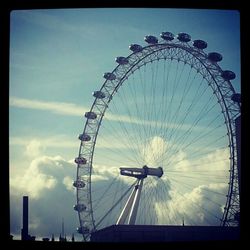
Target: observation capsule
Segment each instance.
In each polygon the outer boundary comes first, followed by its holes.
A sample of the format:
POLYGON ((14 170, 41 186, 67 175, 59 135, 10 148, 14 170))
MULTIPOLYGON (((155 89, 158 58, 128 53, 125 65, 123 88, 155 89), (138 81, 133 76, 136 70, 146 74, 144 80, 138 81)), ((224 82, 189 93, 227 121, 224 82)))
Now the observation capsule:
POLYGON ((157 44, 158 42, 158 41, 157 37, 151 35, 147 35, 147 37, 146 35, 144 39, 147 43, 152 44, 157 44))
POLYGON ((115 61, 119 64, 122 65, 128 64, 129 61, 128 60, 126 57, 116 57, 115 61))
POLYGON ((86 227, 82 226, 82 227, 77 228, 77 232, 81 234, 85 233, 89 233, 90 231, 88 227, 86 227))
POLYGON ((115 80, 116 78, 116 77, 113 73, 107 72, 108 73, 104 73, 103 76, 105 79, 110 80, 115 80))
POLYGON ((216 52, 212 52, 208 54, 208 59, 213 62, 217 62, 221 61, 223 57, 222 56, 222 55, 216 52))
POLYGON ((84 188, 85 187, 85 183, 81 180, 78 180, 73 182, 73 186, 77 188, 84 188))
POLYGON ((88 135, 86 134, 80 134, 78 137, 79 140, 84 141, 90 141, 91 139, 92 138, 88 135))
POLYGON ((224 80, 232 80, 236 78, 236 76, 234 72, 228 70, 224 70, 226 71, 223 71, 221 75, 224 80))
POLYGON ((207 43, 205 41, 201 40, 194 40, 193 42, 193 46, 199 49, 203 49, 207 48, 207 43))
POLYGON ((129 47, 129 49, 135 53, 140 52, 143 50, 142 46, 137 44, 131 44, 129 47))
POLYGON ((101 91, 94 91, 93 94, 93 96, 97 98, 102 99, 106 97, 105 95, 106 94, 101 91))
POLYGON ((86 112, 85 115, 86 118, 91 119, 96 119, 97 117, 96 113, 92 112, 86 112))
POLYGON ((231 100, 238 103, 241 103, 241 94, 240 93, 236 93, 231 96, 231 100))
POLYGON ((83 157, 78 157, 76 158, 75 159, 75 163, 77 164, 81 164, 82 165, 87 163, 87 160, 83 157))
POLYGON ((78 205, 74 205, 74 207, 73 207, 75 211, 80 212, 81 212, 86 210, 86 206, 83 204, 76 204, 78 205))
POLYGON ((177 39, 182 42, 189 42, 191 40, 191 36, 189 34, 185 33, 180 33, 177 35, 177 39))
POLYGON ((174 34, 170 32, 163 32, 160 34, 161 38, 162 38, 167 41, 172 41, 174 38, 174 34))

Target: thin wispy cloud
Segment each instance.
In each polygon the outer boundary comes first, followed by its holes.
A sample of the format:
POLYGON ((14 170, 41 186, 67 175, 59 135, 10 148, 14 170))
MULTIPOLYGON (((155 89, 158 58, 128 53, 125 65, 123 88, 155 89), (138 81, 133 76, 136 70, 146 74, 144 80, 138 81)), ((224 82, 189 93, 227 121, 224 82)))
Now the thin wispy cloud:
MULTIPOLYGON (((10 106, 14 107, 30 109, 50 111, 50 112, 61 115, 74 116, 81 116, 90 110, 89 108, 82 106, 77 105, 73 103, 57 102, 48 102, 44 101, 27 99, 23 98, 15 97, 10 97, 9 104, 10 106)), ((166 123, 151 121, 147 121, 124 115, 115 114, 107 113, 104 118, 110 121, 116 121, 128 123, 132 123, 140 125, 146 125, 150 126, 153 125, 158 127, 167 128, 175 128, 183 130, 190 128, 190 124, 184 124, 180 127, 178 124, 172 123, 166 123)), ((194 130, 203 130, 209 128, 202 126, 196 126, 194 130)))
POLYGON ((72 103, 58 102, 46 102, 44 101, 27 99, 15 97, 10 97, 9 104, 10 106, 14 107, 30 109, 41 110, 50 111, 50 112, 62 115, 75 116, 82 116, 86 111, 87 113, 88 109, 82 106, 78 106, 78 105, 72 103))
MULTIPOLYGON (((180 124, 176 123, 167 123, 159 121, 151 120, 145 120, 136 118, 131 116, 123 115, 116 115, 108 113, 108 114, 105 115, 104 119, 106 119, 110 121, 117 121, 127 123, 135 124, 143 126, 151 126, 160 128, 164 129, 162 128, 174 128, 180 130, 184 130, 191 129, 189 128, 193 125, 186 123, 188 124, 182 124, 180 127, 180 124)), ((196 125, 193 129, 194 130, 196 130, 203 131, 208 129, 208 127, 196 125)))

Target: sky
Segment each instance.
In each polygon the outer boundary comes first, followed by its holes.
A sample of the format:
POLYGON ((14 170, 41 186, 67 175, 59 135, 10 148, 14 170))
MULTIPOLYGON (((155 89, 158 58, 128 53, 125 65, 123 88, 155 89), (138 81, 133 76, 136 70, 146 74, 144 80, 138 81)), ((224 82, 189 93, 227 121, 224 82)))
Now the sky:
MULTIPOLYGON (((78 156, 80 142, 77 137, 83 130, 85 122, 84 113, 89 110, 94 100, 92 92, 100 89, 104 82, 103 73, 112 71, 117 65, 114 59, 118 56, 127 56, 132 53, 128 48, 130 44, 135 43, 145 46, 144 36, 150 34, 160 38, 159 34, 164 31, 169 31, 176 35, 181 32, 190 33, 192 40, 199 39, 206 41, 208 46, 205 52, 217 52, 223 55, 223 59, 219 64, 222 69, 235 71, 236 79, 231 82, 236 92, 240 92, 240 17, 238 11, 147 8, 90 8, 86 9, 22 10, 11 11, 10 40, 9 126, 10 168, 10 219, 11 233, 15 239, 19 239, 22 226, 22 195, 29 195, 29 233, 40 239, 44 237, 59 236, 63 219, 66 233, 69 239, 74 232, 77 241, 82 239, 75 231, 79 225, 78 214, 72 209, 77 199, 72 183, 76 176, 76 166, 73 159, 78 156)), ((131 141, 140 141, 140 126, 148 122, 147 127, 158 117, 148 115, 157 110, 164 116, 164 110, 154 97, 148 98, 145 106, 145 96, 161 96, 160 88, 148 87, 151 82, 160 87, 161 82, 159 74, 168 79, 167 68, 171 72, 169 89, 165 93, 174 93, 173 106, 178 112, 178 96, 183 99, 186 92, 185 102, 190 103, 189 98, 194 98, 193 94, 202 80, 192 70, 190 78, 188 69, 183 67, 183 73, 179 73, 179 78, 174 78, 176 70, 167 59, 166 63, 142 68, 128 79, 128 88, 122 87, 113 100, 105 117, 96 148, 95 169, 92 180, 94 187, 104 190, 109 180, 116 176, 115 164, 130 166, 129 157, 135 159, 138 152, 142 157, 133 163, 145 163, 158 166, 168 157, 168 164, 173 163, 168 154, 163 157, 165 151, 174 153, 175 163, 163 179, 165 189, 162 194, 170 198, 166 203, 161 196, 153 200, 155 207, 148 210, 157 214, 158 224, 174 224, 185 215, 187 222, 191 224, 195 220, 194 214, 199 214, 198 224, 204 223, 204 213, 198 211, 202 207, 210 208, 205 197, 206 189, 225 194, 226 186, 215 179, 221 177, 219 171, 227 171, 227 153, 218 142, 210 147, 202 140, 185 150, 175 151, 179 137, 170 136, 171 126, 175 129, 187 110, 188 106, 182 110, 176 118, 169 112, 169 133, 165 137, 160 132, 165 129, 162 120, 158 120, 154 131, 139 147, 131 141), (197 173, 201 165, 212 160, 224 163, 212 163, 216 176, 207 177, 190 183, 181 184, 178 173, 170 178, 171 171, 189 172, 191 166, 197 166, 197 173), (190 151, 197 152, 197 148, 202 145, 206 152, 200 157, 189 158, 190 151), (124 122, 129 135, 122 133, 119 122, 124 122), (162 211, 167 206, 169 210, 168 220, 162 211), (179 215, 174 214, 174 208, 180 204, 179 215), (152 107, 152 103, 156 106, 147 114, 147 108, 152 107), (184 90, 178 82, 186 82, 184 90), (140 87, 132 83, 141 81, 140 87), (191 203, 196 203, 199 207, 193 208, 191 203), (140 95, 144 89, 144 96, 140 95)), ((193 134, 197 136, 212 120, 219 111, 216 107, 210 115, 208 109, 201 112, 208 114, 196 128, 193 134)), ((161 185, 152 180, 144 191, 154 194, 153 187, 161 185)), ((188 127, 193 118, 191 114, 186 120, 182 130, 188 127)), ((203 103, 213 94, 206 92, 199 102, 203 103)), ((217 138, 226 131, 222 128, 212 134, 217 138)), ((122 179, 118 184, 126 187, 131 180, 122 179)), ((108 204, 96 209, 96 217, 100 216, 98 209, 104 209, 108 204)), ((220 126, 221 120, 214 122, 212 128, 220 126)), ((99 199, 100 191, 96 191, 94 197, 99 199)), ((194 113, 201 111, 198 104, 194 113)), ((148 201, 140 207, 147 206, 148 201)), ((222 145, 226 143, 223 138, 222 145)))

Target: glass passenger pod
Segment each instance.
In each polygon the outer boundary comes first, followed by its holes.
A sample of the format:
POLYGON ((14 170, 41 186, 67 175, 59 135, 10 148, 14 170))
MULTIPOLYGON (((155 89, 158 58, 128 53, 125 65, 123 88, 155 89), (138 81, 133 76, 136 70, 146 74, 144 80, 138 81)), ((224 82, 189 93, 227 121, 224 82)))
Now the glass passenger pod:
POLYGON ((234 72, 227 70, 226 70, 222 72, 221 75, 222 78, 227 81, 228 80, 232 80, 236 78, 236 76, 234 72))
POLYGON ((201 40, 194 40, 193 42, 193 46, 197 48, 198 49, 203 49, 207 48, 207 43, 205 41, 201 40))
POLYGON ((103 76, 106 80, 115 80, 116 78, 115 74, 108 72, 106 73, 104 73, 103 76))
POLYGON ((122 65, 128 64, 129 61, 128 60, 126 57, 116 57, 115 61, 119 64, 122 65))
POLYGON ((86 234, 90 232, 89 228, 88 228, 84 226, 82 227, 77 228, 77 232, 80 234, 84 234, 85 233, 86 234))
POLYGON ((189 34, 185 33, 180 33, 177 35, 177 39, 182 42, 187 42, 191 41, 191 36, 189 34))
POLYGON ((78 137, 79 140, 84 141, 90 141, 91 139, 92 138, 88 135, 86 134, 80 134, 78 137))
POLYGON ((93 96, 99 99, 102 99, 106 97, 105 95, 106 94, 101 91, 94 91, 93 94, 93 96))
POLYGON ((241 103, 241 94, 240 93, 236 93, 231 96, 231 100, 238 103, 241 103))
POLYGON ((172 41, 174 38, 174 34, 170 32, 162 32, 160 35, 162 39, 166 40, 167 41, 172 41))
POLYGON ((75 158, 75 163, 82 165, 86 164, 87 162, 87 160, 83 157, 79 157, 75 158))
POLYGON ((85 211, 87 207, 83 204, 76 204, 78 205, 74 205, 74 210, 78 212, 80 212, 85 211))
POLYGON ((222 55, 216 52, 212 52, 208 54, 208 59, 212 62, 217 62, 221 61, 223 57, 222 56, 222 55))
POLYGON ((157 37, 151 35, 147 35, 147 37, 146 35, 144 39, 147 43, 152 44, 157 44, 158 42, 158 41, 157 37))
POLYGON ((85 187, 85 183, 81 180, 78 180, 73 182, 73 186, 76 188, 84 188, 85 187))
POLYGON ((131 44, 129 47, 129 49, 135 53, 140 52, 143 50, 142 46, 137 44, 131 44))
POLYGON ((97 117, 96 113, 92 112, 86 112, 85 115, 86 118, 91 119, 96 119, 97 117))

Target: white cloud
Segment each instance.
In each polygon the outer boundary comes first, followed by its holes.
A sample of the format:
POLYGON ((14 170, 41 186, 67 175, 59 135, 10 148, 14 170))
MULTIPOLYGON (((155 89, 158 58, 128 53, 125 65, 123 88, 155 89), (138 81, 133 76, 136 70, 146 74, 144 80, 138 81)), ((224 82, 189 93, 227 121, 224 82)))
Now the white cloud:
POLYGON ((186 153, 181 150, 175 155, 175 161, 178 163, 174 164, 174 169, 178 171, 184 171, 186 172, 190 170, 190 161, 189 161, 186 159, 187 155, 186 153))
POLYGON ((42 195, 43 195, 46 190, 50 190, 54 189, 59 182, 63 182, 63 174, 68 173, 72 171, 73 173, 74 167, 69 171, 68 167, 73 165, 66 162, 63 158, 59 156, 52 157, 44 156, 40 156, 42 157, 35 158, 25 172, 23 176, 15 176, 14 172, 10 179, 10 186, 12 191, 18 188, 19 192, 26 194, 30 196, 35 199, 38 199, 42 195), (67 167, 65 170, 65 166, 67 167))
POLYGON ((47 189, 52 189, 56 186, 57 181, 53 176, 45 174, 39 171, 38 164, 40 163, 40 159, 38 160, 33 160, 30 166, 25 173, 24 176, 17 176, 10 179, 10 186, 11 190, 17 188, 25 194, 25 193, 35 199, 39 198, 40 191, 41 192, 47 189))
POLYGON ((61 231, 61 221, 64 216, 65 224, 65 232, 68 236, 76 232, 75 229, 78 224, 77 217, 73 207, 76 198, 73 191, 72 182, 75 175, 75 164, 68 162, 60 156, 48 157, 50 156, 41 156, 34 159, 30 164, 23 175, 15 176, 15 172, 13 172, 10 181, 10 212, 11 234, 16 235, 20 234, 21 229, 22 203, 22 195, 29 195, 29 227, 30 235, 34 235, 38 238, 47 237, 51 237, 52 233, 57 237, 58 237, 61 231))
POLYGON ((217 204, 221 204, 225 203, 225 197, 217 195, 214 191, 217 192, 224 193, 228 185, 222 184, 209 184, 207 185, 203 185, 196 187, 189 192, 181 194, 176 190, 171 190, 170 193, 171 199, 166 201, 159 201, 155 203, 155 208, 157 215, 158 220, 158 224, 181 224, 183 217, 185 221, 185 224, 194 225, 219 225, 220 222, 218 218, 221 218, 222 213, 221 207, 217 204))
MULTIPOLYGON (((81 116, 88 112, 89 108, 77 105, 73 103, 57 102, 49 102, 38 100, 34 100, 16 97, 10 97, 9 101, 9 105, 13 107, 49 111, 53 113, 61 115, 76 116, 81 116)), ((107 113, 103 118, 109 121, 116 121, 128 123, 132 123, 145 126, 157 126, 161 128, 174 128, 182 130, 186 130, 190 128, 190 124, 183 124, 180 128, 179 124, 172 123, 164 123, 152 121, 148 121, 135 118, 136 117, 131 117, 124 115, 115 114, 107 113)), ((203 131, 209 128, 202 126, 196 126, 193 130, 203 131)))
MULTIPOLYGON (((145 213, 148 208, 148 213, 156 213, 157 224, 182 224, 183 216, 186 224, 195 225, 193 224, 202 225, 217 225, 221 222, 217 219, 222 217, 223 210, 226 200, 229 163, 228 157, 229 153, 227 149, 221 149, 200 157, 199 159, 192 160, 186 152, 180 150, 175 156, 176 163, 171 165, 170 170, 167 166, 163 166, 164 172, 160 182, 154 179, 144 181, 150 181, 148 186, 144 186, 144 191, 146 195, 154 191, 157 187, 160 192, 156 192, 151 202, 154 204, 154 209, 145 207, 145 213), (165 195, 161 195, 161 190, 166 190, 162 192, 165 195)), ((149 141, 144 149, 145 157, 146 162, 155 166, 155 159, 162 159, 161 155, 168 151, 171 145, 160 137, 152 137, 149 141)))
MULTIPOLYGON (((144 212, 150 214, 155 212, 158 224, 181 224, 184 216, 185 224, 194 225, 217 225, 221 222, 217 219, 222 217, 223 209, 226 201, 227 187, 227 168, 229 167, 227 158, 228 154, 228 150, 215 150, 214 152, 201 157, 193 162, 188 158, 188 154, 183 151, 178 152, 175 157, 177 164, 173 165, 173 172, 169 172, 167 167, 165 171, 160 183, 157 178, 148 177, 145 181, 143 191, 145 196, 140 203, 143 208, 144 212), (153 204, 153 208, 148 204, 149 200, 153 204)), ((155 167, 155 160, 167 151, 170 145, 162 137, 153 137, 148 141, 147 146, 143 149, 145 154, 145 161, 155 167)), ((117 175, 117 167, 110 167, 102 165, 95 166, 95 174, 92 179, 98 183, 108 178, 112 179, 117 175)), ((118 182, 121 181, 127 184, 131 184, 135 179, 130 177, 120 176, 118 182)))
POLYGON ((108 176, 97 174, 92 174, 91 177, 91 181, 93 182, 104 181, 109 180, 108 176))
POLYGON ((58 102, 48 102, 37 100, 33 100, 15 97, 10 97, 9 101, 9 105, 14 107, 41 110, 52 111, 50 112, 63 115, 76 116, 82 116, 88 109, 82 106, 76 106, 78 105, 72 103, 58 102))
POLYGON ((33 158, 38 156, 40 155, 43 148, 44 148, 41 143, 41 142, 35 139, 33 140, 32 140, 27 144, 25 154, 29 157, 33 158))
POLYGON ((181 151, 176 154, 175 159, 177 163, 173 165, 173 169, 179 171, 192 174, 197 173, 199 173, 199 171, 205 171, 216 176, 224 177, 228 176, 229 164, 229 153, 228 149, 217 149, 215 151, 201 157, 193 160, 188 158, 188 156, 185 152, 181 151))
MULTIPOLYGON (((35 205, 33 209, 38 210, 31 214, 31 229, 34 235, 38 231, 56 233, 56 225, 45 225, 48 221, 56 218, 51 217, 63 217, 63 211, 67 211, 74 216, 74 212, 72 208, 75 202, 74 188, 72 186, 72 182, 75 176, 75 164, 73 160, 67 161, 60 156, 51 157, 45 156, 41 156, 34 159, 23 175, 15 176, 15 172, 13 172, 10 180, 11 192, 11 200, 19 198, 23 195, 28 195, 35 205), (61 211, 60 216, 57 211, 61 211)), ((158 224, 172 224, 177 223, 181 224, 184 215, 185 224, 195 224, 205 225, 219 222, 211 214, 221 217, 223 210, 223 204, 225 204, 225 197, 215 194, 217 192, 226 194, 227 185, 217 182, 211 178, 207 178, 203 183, 190 181, 188 182, 193 185, 192 190, 185 190, 176 186, 168 185, 167 189, 171 198, 155 195, 154 201, 150 211, 144 210, 150 212, 153 206, 153 213, 156 213, 158 224)), ((93 189, 97 192, 97 198, 109 185, 110 181, 118 177, 114 185, 109 192, 114 192, 115 188, 123 183, 125 187, 135 181, 134 178, 119 176, 119 170, 116 166, 94 165, 94 170, 92 174, 93 189)), ((205 164, 210 161, 218 161, 213 164, 214 171, 213 174, 218 175, 226 169, 227 163, 220 161, 228 155, 228 151, 224 150, 218 150, 197 160, 198 163, 205 164), (223 170, 217 173, 216 170, 223 170)), ((149 141, 145 150, 149 163, 154 157, 152 156, 158 156, 168 150, 169 145, 162 137, 153 137, 149 141)), ((192 177, 192 171, 197 171, 201 169, 200 165, 194 167, 189 161, 184 161, 176 166, 178 170, 192 177)), ((160 188, 158 181, 151 178, 148 186, 144 185, 146 193, 152 195, 155 189, 160 188)), ((40 144, 35 141, 30 140, 28 144, 30 151, 39 152, 39 148, 40 144)), ((166 172, 161 179, 166 184, 168 177, 171 183, 171 174, 166 172)), ((22 212, 15 211, 12 205, 11 217, 15 218, 22 212)), ((71 219, 70 225, 76 227, 78 223, 77 219, 73 219, 69 216, 71 219)), ((182 152, 178 155, 176 155, 177 159, 182 160, 187 156, 182 152)), ((20 225, 16 224, 11 227, 20 228, 20 225)), ((110 207, 110 203, 106 203, 107 209, 110 207)), ((57 225, 60 229, 60 221, 57 225)), ((23 142, 20 138, 19 143, 23 142)))
POLYGON ((97 175, 109 177, 113 177, 118 175, 119 173, 119 169, 116 167, 105 166, 105 165, 94 164, 94 170, 93 174, 97 176, 97 175))
MULTIPOLYGON (((178 123, 164 123, 160 121, 148 120, 139 119, 135 117, 126 115, 122 115, 109 113, 107 112, 104 117, 104 120, 111 121, 118 121, 122 123, 125 122, 123 123, 138 124, 136 125, 155 127, 155 126, 162 129, 164 128, 175 129, 176 129, 185 131, 189 129, 193 126, 190 124, 183 124, 180 127, 178 123)), ((194 128, 192 128, 193 131, 200 131, 209 130, 209 128, 205 126, 196 125, 194 128)))
POLYGON ((72 185, 73 181, 72 177, 68 176, 67 176, 63 178, 63 183, 65 186, 67 190, 74 192, 74 189, 72 185))
POLYGON ((168 146, 166 141, 162 138, 158 136, 154 136, 156 137, 150 138, 150 140, 145 145, 142 149, 142 151, 141 153, 143 158, 146 165, 151 166, 157 166, 159 161, 160 160, 167 150, 168 146))

